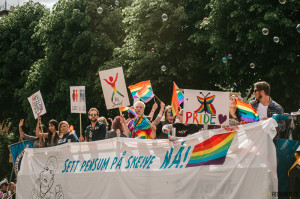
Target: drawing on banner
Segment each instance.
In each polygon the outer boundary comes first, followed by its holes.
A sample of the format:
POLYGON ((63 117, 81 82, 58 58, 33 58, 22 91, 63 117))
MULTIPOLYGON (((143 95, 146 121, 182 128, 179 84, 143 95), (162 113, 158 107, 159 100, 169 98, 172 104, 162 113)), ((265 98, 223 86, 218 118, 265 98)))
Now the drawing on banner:
POLYGON ((71 109, 71 113, 86 113, 86 101, 85 86, 72 86, 70 87, 70 91, 71 109))
POLYGON ((53 156, 52 156, 47 159, 47 160, 46 164, 44 168, 41 172, 38 179, 35 182, 34 186, 35 186, 31 193, 30 199, 63 199, 64 197, 62 187, 60 184, 55 186, 54 177, 57 167, 58 167, 57 158, 53 156))
POLYGON ((219 125, 229 125, 229 92, 209 91, 184 89, 185 96, 184 101, 184 122, 191 124, 198 124, 219 125))
POLYGON ((44 104, 40 91, 38 91, 28 98, 28 100, 31 106, 31 107, 35 118, 36 120, 39 115, 42 115, 46 113, 46 109, 44 105, 44 104))
POLYGON ((124 97, 124 95, 119 92, 116 88, 115 84, 118 78, 118 73, 116 73, 115 81, 114 79, 111 75, 109 78, 109 82, 107 79, 104 79, 107 83, 108 84, 113 88, 113 91, 111 99, 112 103, 113 103, 114 96, 116 92, 122 97, 124 97))
POLYGON ((118 68, 109 69, 109 70, 100 71, 99 74, 101 84, 107 109, 117 108, 123 106, 127 106, 130 104, 129 101, 126 85, 122 67, 118 67, 118 68))

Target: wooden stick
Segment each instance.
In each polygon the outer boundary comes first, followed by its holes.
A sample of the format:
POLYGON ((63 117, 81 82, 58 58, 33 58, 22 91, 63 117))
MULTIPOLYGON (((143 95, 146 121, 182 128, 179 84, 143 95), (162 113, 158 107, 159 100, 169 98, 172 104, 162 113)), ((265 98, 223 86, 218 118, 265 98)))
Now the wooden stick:
POLYGON ((81 112, 80 115, 80 137, 82 137, 82 125, 81 112))
POLYGON ((158 97, 154 94, 155 97, 161 102, 162 102, 158 97))
POLYGON ((42 132, 43 138, 44 144, 45 142, 45 138, 42 125, 41 120, 40 121, 40 127, 42 132))

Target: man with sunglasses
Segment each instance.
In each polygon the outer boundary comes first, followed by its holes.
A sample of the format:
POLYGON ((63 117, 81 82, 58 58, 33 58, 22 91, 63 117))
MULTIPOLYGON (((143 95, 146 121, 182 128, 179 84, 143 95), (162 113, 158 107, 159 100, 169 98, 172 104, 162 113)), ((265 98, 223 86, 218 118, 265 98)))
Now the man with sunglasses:
MULTIPOLYGON (((254 84, 254 90, 255 100, 250 101, 250 104, 254 107, 252 108, 256 109, 260 120, 265 120, 272 117, 273 114, 284 114, 284 111, 281 105, 280 105, 270 98, 270 86, 267 82, 263 81, 254 84)), ((279 133, 284 131, 285 129, 285 124, 283 120, 279 121, 278 122, 278 128, 277 130, 279 133)))
POLYGON ((87 126, 85 132, 85 141, 94 141, 101 140, 105 139, 106 131, 106 125, 97 121, 97 120, 99 117, 99 111, 95 108, 91 108, 88 113, 88 116, 91 122, 91 125, 87 126))

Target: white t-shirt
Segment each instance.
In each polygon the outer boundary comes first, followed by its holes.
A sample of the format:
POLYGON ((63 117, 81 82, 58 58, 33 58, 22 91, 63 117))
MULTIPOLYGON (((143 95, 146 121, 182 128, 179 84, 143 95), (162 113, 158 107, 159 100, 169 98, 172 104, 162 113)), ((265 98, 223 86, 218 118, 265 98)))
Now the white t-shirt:
POLYGON ((267 117, 267 112, 268 106, 269 105, 265 106, 260 103, 259 104, 257 110, 257 112, 259 116, 259 118, 260 120, 266 117, 267 117))

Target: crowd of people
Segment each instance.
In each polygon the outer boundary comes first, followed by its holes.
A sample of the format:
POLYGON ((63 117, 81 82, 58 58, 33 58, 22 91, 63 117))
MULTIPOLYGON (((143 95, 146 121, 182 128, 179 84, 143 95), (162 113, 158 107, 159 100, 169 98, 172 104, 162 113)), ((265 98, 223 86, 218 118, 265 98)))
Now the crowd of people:
MULTIPOLYGON (((171 105, 165 106, 164 102, 160 102, 160 110, 154 120, 155 113, 158 108, 158 104, 154 103, 150 112, 147 116, 144 112, 146 105, 141 100, 134 103, 134 109, 137 114, 136 116, 129 111, 127 119, 123 114, 121 114, 113 119, 103 117, 99 117, 99 111, 95 108, 91 108, 88 112, 88 117, 91 123, 86 128, 83 135, 78 138, 77 135, 70 131, 70 127, 67 121, 58 122, 53 119, 50 120, 47 128, 41 124, 41 118, 39 115, 36 127, 36 136, 31 136, 24 133, 22 129, 24 123, 24 119, 21 119, 19 125, 19 132, 21 137, 26 140, 33 142, 33 148, 50 147, 63 144, 69 142, 88 142, 118 137, 149 139, 169 139, 171 142, 179 138, 176 137, 185 137, 200 131, 203 129, 203 125, 193 124, 186 124, 183 120, 183 109, 179 108, 177 116, 171 116, 171 105), (109 124, 109 120, 111 124, 109 129, 109 124)), ((270 85, 266 82, 258 82, 254 84, 254 91, 255 99, 250 102, 254 109, 256 109, 261 121, 270 118, 274 114, 283 114, 283 108, 270 97, 270 85)), ((236 100, 237 96, 232 95, 229 99, 229 125, 233 126, 248 123, 242 120, 237 110, 236 100)), ((11 185, 8 191, 6 183, 1 184, 0 199, 6 199, 15 192, 14 184, 11 185)), ((284 130, 284 122, 278 122, 278 132, 284 130)), ((211 127, 216 129, 216 126, 211 127)), ((217 126, 218 128, 222 126, 217 126)))
MULTIPOLYGON (((49 147, 66 143, 70 140, 72 142, 88 142, 106 139, 116 137, 122 137, 148 139, 173 139, 171 135, 173 130, 176 129, 175 137, 184 137, 197 132, 203 129, 203 125, 193 124, 185 124, 183 121, 183 109, 179 110, 179 114, 176 116, 172 116, 171 111, 171 105, 167 106, 162 102, 160 102, 160 109, 155 119, 154 120, 154 115, 159 106, 156 102, 152 107, 151 112, 146 116, 144 112, 146 107, 145 103, 141 101, 137 101, 134 105, 134 109, 138 116, 133 115, 130 111, 127 118, 123 115, 117 116, 113 119, 108 120, 104 117, 99 117, 99 111, 95 108, 91 108, 88 112, 88 117, 91 123, 85 130, 83 135, 78 138, 75 134, 70 131, 70 127, 67 121, 62 121, 59 123, 53 119, 49 121, 48 130, 40 122, 41 118, 39 115, 36 128, 36 136, 30 136, 24 133, 22 129, 24 119, 20 120, 19 127, 20 136, 24 139, 33 142, 33 147, 49 147), (111 122, 110 129, 108 127, 109 121, 111 122)), ((283 114, 283 108, 270 97, 270 85, 266 82, 258 82, 254 84, 254 91, 255 99, 249 103, 257 110, 260 120, 264 120, 271 117, 274 114, 283 114)), ((238 113, 236 103, 237 96, 232 95, 229 99, 229 125, 234 126, 247 123, 241 119, 238 113)), ((285 124, 279 122, 278 130, 283 130, 285 124)), ((217 128, 222 126, 215 126, 213 128, 217 128)))
POLYGON ((12 182, 8 183, 7 179, 5 179, 0 182, 0 199, 15 199, 16 187, 17 180, 16 178, 14 182, 12 182))

